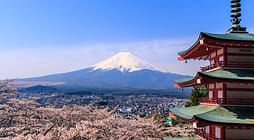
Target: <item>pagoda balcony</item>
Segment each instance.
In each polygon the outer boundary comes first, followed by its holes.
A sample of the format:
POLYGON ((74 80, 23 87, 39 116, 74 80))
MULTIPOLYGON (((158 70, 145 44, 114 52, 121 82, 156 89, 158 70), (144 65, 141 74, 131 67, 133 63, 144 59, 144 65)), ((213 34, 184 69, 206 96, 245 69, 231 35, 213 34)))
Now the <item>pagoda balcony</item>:
POLYGON ((211 64, 207 66, 203 67, 200 67, 201 71, 205 71, 219 67, 223 67, 224 65, 224 61, 220 61, 214 64, 211 64))
POLYGON ((232 98, 214 98, 203 97, 199 98, 199 100, 200 104, 217 104, 232 105, 254 105, 254 99, 248 99, 232 98))
POLYGON ((223 140, 221 138, 217 138, 214 136, 205 132, 205 128, 195 128, 195 134, 202 138, 202 139, 209 140, 223 140))

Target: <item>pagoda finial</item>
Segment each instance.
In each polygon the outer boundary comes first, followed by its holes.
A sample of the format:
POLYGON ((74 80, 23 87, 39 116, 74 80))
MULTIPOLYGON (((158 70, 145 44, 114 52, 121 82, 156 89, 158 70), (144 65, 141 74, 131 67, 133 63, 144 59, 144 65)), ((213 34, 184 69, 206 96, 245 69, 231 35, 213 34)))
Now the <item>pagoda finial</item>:
POLYGON ((241 27, 240 24, 241 19, 239 18, 241 15, 241 0, 231 0, 231 14, 232 20, 231 18, 232 26, 230 29, 228 29, 227 33, 231 33, 235 32, 239 33, 240 32, 246 33, 246 29, 245 27, 241 27))
POLYGON ((238 18, 241 16, 241 12, 240 14, 241 10, 240 6, 241 8, 240 0, 231 0, 231 17, 234 18, 230 21, 232 22, 232 27, 239 27, 240 25, 239 26, 241 19, 238 18))

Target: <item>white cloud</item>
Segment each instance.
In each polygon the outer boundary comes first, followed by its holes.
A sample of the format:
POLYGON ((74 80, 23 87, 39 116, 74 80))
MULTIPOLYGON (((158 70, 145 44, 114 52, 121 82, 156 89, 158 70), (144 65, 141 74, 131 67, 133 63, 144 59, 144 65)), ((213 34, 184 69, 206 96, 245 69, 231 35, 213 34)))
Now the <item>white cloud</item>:
POLYGON ((58 73, 81 69, 91 66, 119 52, 124 51, 128 51, 133 53, 137 56, 154 65, 163 70, 172 72, 176 73, 187 74, 195 74, 201 64, 196 62, 190 62, 190 64, 185 64, 184 62, 180 62, 176 60, 177 56, 177 52, 184 50, 191 46, 196 39, 176 39, 172 40, 168 40, 162 40, 142 41, 138 42, 116 43, 107 43, 87 44, 78 46, 68 47, 59 47, 31 48, 23 48, 4 50, 0 52, 0 59, 3 60, 1 65, 0 74, 1 72, 0 79, 11 78, 18 78, 40 76, 49 74, 58 73))

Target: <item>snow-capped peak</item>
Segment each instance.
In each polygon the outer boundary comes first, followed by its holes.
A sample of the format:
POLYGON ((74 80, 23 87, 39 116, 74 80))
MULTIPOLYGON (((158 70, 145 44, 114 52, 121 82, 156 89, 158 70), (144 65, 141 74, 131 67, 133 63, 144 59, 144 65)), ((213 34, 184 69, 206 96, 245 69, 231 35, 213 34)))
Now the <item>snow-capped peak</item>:
POLYGON ((93 70, 99 70, 97 69, 106 70, 110 70, 117 69, 121 71, 122 72, 131 72, 140 70, 144 69, 157 70, 157 71, 159 70, 152 65, 148 63, 143 61, 135 56, 129 52, 120 52, 112 57, 101 62, 93 66, 93 70))

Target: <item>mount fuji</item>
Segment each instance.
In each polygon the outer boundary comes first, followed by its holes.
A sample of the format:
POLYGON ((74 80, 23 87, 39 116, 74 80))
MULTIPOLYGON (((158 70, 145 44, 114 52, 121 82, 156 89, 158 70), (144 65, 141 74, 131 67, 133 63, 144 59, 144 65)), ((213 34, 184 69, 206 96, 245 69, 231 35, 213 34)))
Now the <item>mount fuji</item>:
POLYGON ((120 52, 112 57, 93 66, 93 70, 111 70, 116 69, 122 72, 132 72, 146 69, 151 70, 155 70, 159 71, 154 66, 138 58, 129 52, 120 52))
POLYGON ((168 89, 173 88, 174 80, 176 79, 189 77, 189 76, 177 74, 166 72, 160 70, 154 66, 140 59, 134 55, 129 52, 120 52, 112 57, 92 66, 88 68, 70 72, 58 74, 49 75, 40 77, 29 78, 23 79, 19 79, 18 82, 29 83, 30 86, 39 85, 49 85, 61 88, 69 89, 101 88, 111 89, 114 88, 127 88, 150 89, 168 89))

